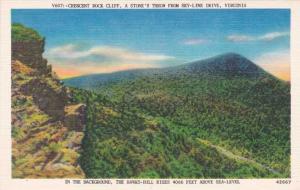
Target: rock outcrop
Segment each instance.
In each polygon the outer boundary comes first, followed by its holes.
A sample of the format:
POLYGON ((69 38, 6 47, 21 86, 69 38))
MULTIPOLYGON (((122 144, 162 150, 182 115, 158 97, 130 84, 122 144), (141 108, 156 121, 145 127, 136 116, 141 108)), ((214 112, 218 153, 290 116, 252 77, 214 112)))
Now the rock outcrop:
POLYGON ((52 76, 51 66, 47 64, 47 60, 43 58, 42 54, 44 50, 44 38, 41 38, 38 33, 19 24, 12 25, 12 127, 12 176, 15 178, 82 178, 85 176, 78 162, 81 149, 81 141, 83 137, 84 122, 85 116, 85 106, 82 104, 71 104, 70 101, 71 94, 68 93, 68 89, 62 85, 60 81, 52 76))

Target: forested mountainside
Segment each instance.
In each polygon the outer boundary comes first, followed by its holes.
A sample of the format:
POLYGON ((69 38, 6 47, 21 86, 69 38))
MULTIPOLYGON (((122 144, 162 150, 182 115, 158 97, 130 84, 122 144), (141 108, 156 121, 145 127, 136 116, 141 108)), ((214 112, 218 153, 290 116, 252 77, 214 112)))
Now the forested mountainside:
POLYGON ((81 168, 78 163, 78 158, 81 151, 81 140, 83 137, 83 130, 85 123, 85 106, 82 104, 75 104, 71 102, 71 95, 58 79, 52 76, 52 70, 50 65, 47 65, 47 60, 42 57, 45 40, 35 31, 20 24, 12 24, 12 59, 11 63, 12 69, 12 87, 11 85, 12 126, 11 130, 12 136, 12 178, 57 178, 61 177, 70 178, 82 178, 85 176, 81 168))
POLYGON ((64 80, 64 83, 69 86, 74 86, 78 88, 88 89, 93 91, 98 89, 108 84, 136 79, 140 77, 144 77, 169 76, 178 74, 181 75, 186 74, 184 75, 196 74, 201 75, 212 74, 212 76, 220 75, 224 76, 225 75, 233 77, 239 75, 244 76, 246 75, 250 77, 257 77, 260 75, 268 75, 266 72, 254 64, 254 63, 240 55, 233 53, 227 53, 227 54, 216 56, 211 58, 177 66, 162 68, 140 69, 128 70, 110 73, 99 74, 95 74, 70 78, 64 80))
POLYGON ((286 177, 290 176, 290 85, 286 82, 278 79, 263 70, 245 57, 233 53, 229 53, 205 60, 170 68, 134 70, 114 73, 79 77, 65 80, 66 85, 87 89, 91 92, 74 89, 78 102, 88 98, 87 106, 88 110, 87 130, 83 143, 84 152, 80 160, 83 169, 88 177, 154 177, 167 178, 171 177, 202 178, 217 178, 286 177))
POLYGON ((12 177, 21 178, 71 177, 104 178, 281 178, 290 177, 290 84, 274 77, 243 56, 233 53, 225 54, 204 60, 169 68, 135 70, 73 78, 62 82, 53 76, 51 67, 42 56, 45 40, 35 31, 15 23, 12 27, 12 154, 12 177))

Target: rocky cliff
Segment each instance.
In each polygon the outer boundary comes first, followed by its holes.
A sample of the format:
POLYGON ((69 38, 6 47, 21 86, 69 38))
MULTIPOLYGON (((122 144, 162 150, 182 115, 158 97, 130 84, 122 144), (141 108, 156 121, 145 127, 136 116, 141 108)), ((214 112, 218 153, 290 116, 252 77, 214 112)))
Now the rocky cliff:
POLYGON ((68 178, 83 178, 84 174, 79 165, 78 160, 81 149, 81 141, 83 137, 83 132, 85 120, 85 105, 72 103, 72 98, 67 88, 62 85, 61 81, 52 75, 51 66, 47 64, 47 60, 43 58, 42 54, 44 50, 45 39, 40 36, 37 32, 20 24, 13 24, 12 29, 12 103, 12 176, 15 178, 57 178, 61 177, 68 178))

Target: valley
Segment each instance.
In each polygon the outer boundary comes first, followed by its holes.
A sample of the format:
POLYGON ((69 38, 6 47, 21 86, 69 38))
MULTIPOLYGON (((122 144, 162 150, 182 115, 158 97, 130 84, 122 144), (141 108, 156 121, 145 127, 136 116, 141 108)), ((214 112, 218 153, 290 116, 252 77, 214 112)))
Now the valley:
POLYGON ((19 24, 14 24, 12 32, 12 150, 12 172, 14 178, 60 178, 64 177, 87 178, 245 178, 290 178, 290 83, 276 78, 245 57, 235 53, 227 53, 206 59, 171 67, 152 69, 139 69, 83 76, 61 80, 53 73, 52 68, 42 54, 44 50, 45 39, 34 30, 19 24))
MULTIPOLYGON (((120 160, 121 167, 129 167, 134 177, 145 177, 137 175, 141 166, 132 166, 128 160, 140 158, 140 162, 147 158, 153 159, 165 169, 155 168, 159 166, 149 166, 152 170, 146 173, 146 177, 180 177, 176 172, 180 173, 185 177, 211 177, 215 178, 236 176, 243 177, 259 177, 289 176, 289 133, 290 111, 289 84, 274 77, 240 55, 229 53, 205 60, 171 68, 134 70, 114 73, 85 76, 64 81, 66 85, 86 89, 93 95, 89 105, 95 110, 90 112, 93 116, 91 131, 95 140, 90 142, 88 146, 99 146, 105 142, 115 143, 116 148, 122 150, 125 142, 129 148, 133 145, 133 157, 120 160), (205 146, 198 143, 199 138, 213 142, 214 146, 205 146), (195 173, 184 174, 186 167, 197 168, 195 173), (231 157, 221 151, 223 147, 238 156, 231 157), (232 170, 225 167, 229 162, 232 166, 232 170), (200 151, 202 156, 198 159, 196 152, 200 151), (99 105, 108 107, 103 110, 99 105), (143 159, 144 154, 150 154, 143 159), (133 139, 132 134, 137 134, 133 139), (181 159, 186 160, 180 163, 181 159), (166 149, 170 145, 170 150, 166 149), (175 165, 170 165, 173 161, 175 165), (182 164, 191 164, 187 166, 182 164), (240 169, 244 167, 249 169, 240 169), (107 114, 111 116, 103 116, 107 114)), ((101 164, 114 163, 114 155, 118 158, 123 157, 112 152, 97 152, 94 156, 112 155, 111 159, 101 164)), ((98 160, 94 159, 89 167, 96 164, 98 160)), ((93 177, 105 175, 96 173, 93 177)), ((113 176, 118 174, 118 168, 113 176)), ((79 97, 84 96, 83 92, 79 97)), ((89 156, 94 153, 88 153, 89 156)))

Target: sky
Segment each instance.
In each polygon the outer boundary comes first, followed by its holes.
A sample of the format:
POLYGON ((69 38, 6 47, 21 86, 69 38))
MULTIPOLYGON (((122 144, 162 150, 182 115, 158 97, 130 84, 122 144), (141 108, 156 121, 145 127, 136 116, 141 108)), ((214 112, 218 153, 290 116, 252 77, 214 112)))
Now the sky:
POLYGON ((241 54, 276 76, 284 80, 290 80, 290 11, 286 9, 200 9, 196 10, 186 9, 151 10, 147 9, 113 10, 69 10, 49 9, 45 10, 37 9, 17 9, 12 11, 12 22, 21 23, 36 30, 47 39, 44 56, 60 78, 64 78, 99 73, 106 73, 129 69, 165 67, 179 65, 229 52, 233 52, 241 54))

